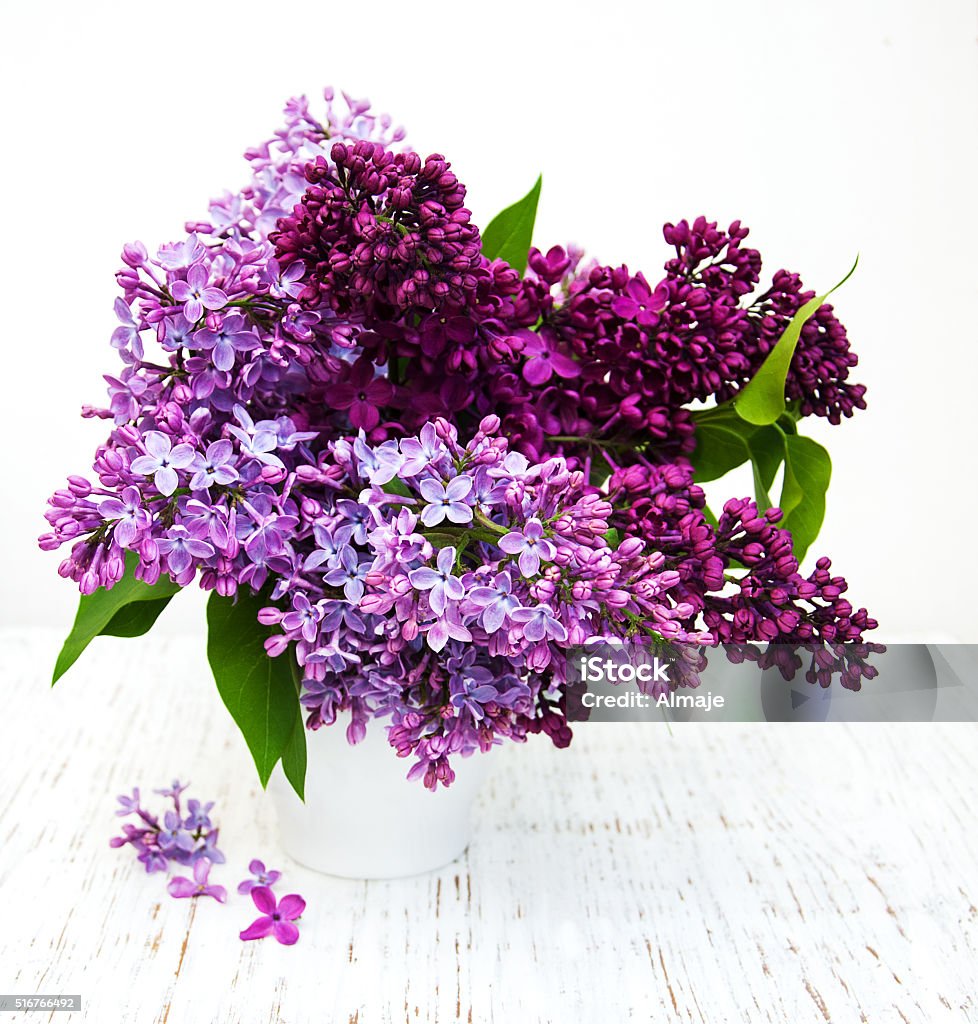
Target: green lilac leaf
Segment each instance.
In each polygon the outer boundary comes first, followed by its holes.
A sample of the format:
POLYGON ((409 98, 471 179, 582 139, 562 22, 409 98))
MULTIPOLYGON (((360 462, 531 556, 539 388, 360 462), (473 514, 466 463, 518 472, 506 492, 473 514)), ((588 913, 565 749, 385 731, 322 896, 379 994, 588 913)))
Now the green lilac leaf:
POLYGON ((167 602, 181 588, 164 575, 153 586, 136 579, 134 574, 139 558, 133 551, 126 554, 126 567, 124 577, 108 590, 100 588, 90 595, 82 595, 74 623, 57 659, 53 674, 52 685, 57 682, 74 663, 92 640, 99 635, 133 636, 145 633, 153 624, 167 602), (142 602, 154 603, 154 613, 124 615, 116 621, 116 616, 129 605, 142 602))
POLYGON ((779 468, 785 457, 785 434, 776 426, 772 425, 753 430, 747 439, 747 443, 751 458, 755 490, 755 496, 759 509, 764 511, 772 506, 769 492, 779 468))
POLYGON ((505 209, 494 218, 482 233, 482 250, 487 259, 492 260, 499 258, 507 262, 522 275, 525 271, 535 222, 542 181, 542 174, 525 197, 505 209))
POLYGON ((274 658, 268 656, 263 645, 270 632, 257 621, 258 612, 267 602, 241 588, 235 600, 212 593, 207 606, 208 637, 207 655, 221 698, 241 731, 254 760, 262 786, 266 785, 273 769, 292 740, 299 708, 298 696, 287 654, 274 658))
POLYGON ((121 608, 101 631, 100 635, 130 638, 143 635, 149 631, 171 600, 171 596, 156 600, 135 601, 121 608))
POLYGON ((831 460, 826 449, 810 438, 793 434, 785 439, 785 474, 780 506, 785 514, 778 527, 791 531, 794 555, 800 563, 820 531, 825 514, 826 494, 831 478, 831 460))
POLYGON ((734 410, 747 422, 761 426, 775 423, 786 410, 785 389, 788 372, 803 328, 812 315, 821 307, 829 296, 846 282, 855 271, 858 264, 858 256, 852 267, 843 279, 827 292, 810 300, 799 309, 791 320, 780 338, 768 355, 755 375, 733 400, 734 410))
MULTIPOLYGON (((283 750, 281 759, 284 774, 300 799, 304 801, 304 791, 307 763, 306 737, 301 705, 296 707, 296 722, 289 740, 283 750)), ((295 651, 291 649, 286 656, 289 660, 290 673, 297 696, 301 696, 301 674, 295 658, 295 651)))
POLYGON ((304 792, 307 764, 306 732, 301 710, 297 710, 296 722, 289 740, 281 755, 282 767, 287 780, 301 800, 305 799, 304 792))
POLYGON ((740 431, 718 423, 704 422, 697 426, 696 433, 697 446, 691 457, 691 461, 694 468, 694 479, 698 482, 704 482, 720 478, 749 459, 750 454, 744 434, 740 431))

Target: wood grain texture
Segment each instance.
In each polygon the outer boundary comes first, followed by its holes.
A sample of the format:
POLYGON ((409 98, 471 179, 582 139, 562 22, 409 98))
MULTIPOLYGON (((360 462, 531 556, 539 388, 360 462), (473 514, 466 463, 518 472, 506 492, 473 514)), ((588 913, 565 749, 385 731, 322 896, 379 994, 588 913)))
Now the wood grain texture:
MULTIPOLYGON (((978 1020, 978 865, 976 725, 716 725, 665 726, 582 725, 569 752, 555 751, 543 740, 503 751, 479 806, 476 840, 463 859, 434 874, 409 880, 363 883, 330 879, 289 863, 278 848, 273 813, 261 793, 247 754, 208 677, 202 640, 98 640, 53 693, 47 684, 58 637, 42 632, 2 634, 4 711, 0 719, 3 773, 0 802, 0 991, 82 994, 83 1012, 49 1019, 118 1022, 462 1022, 609 1024, 628 1021, 920 1024, 978 1020), (146 876, 128 850, 109 849, 116 795, 136 784, 147 792, 176 776, 192 780, 191 795, 214 800, 228 863, 211 874, 229 888, 229 905, 170 899, 162 875, 146 876), (255 855, 286 871, 280 892, 299 891, 309 901, 298 946, 239 942, 236 933, 256 916, 249 900, 233 891, 255 855)), ((7 1018, 38 1021, 49 1015, 34 1013, 7 1018)))

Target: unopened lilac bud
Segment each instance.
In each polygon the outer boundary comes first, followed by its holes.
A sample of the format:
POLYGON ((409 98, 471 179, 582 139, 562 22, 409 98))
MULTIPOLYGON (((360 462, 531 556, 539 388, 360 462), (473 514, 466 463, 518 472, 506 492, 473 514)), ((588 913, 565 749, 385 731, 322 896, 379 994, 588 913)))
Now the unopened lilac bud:
POLYGON ((136 269, 142 267, 146 262, 148 258, 148 253, 143 243, 137 241, 132 243, 128 243, 124 245, 122 253, 122 260, 130 267, 136 269))
POLYGON ((412 592, 413 587, 407 576, 399 575, 390 581, 390 591, 394 596, 398 598, 406 596, 412 592))
POLYGON ((303 518, 309 521, 313 521, 322 515, 322 504, 318 501, 309 497, 303 497, 300 506, 303 518))
POLYGON ((269 657, 277 657, 286 651, 290 642, 289 636, 285 634, 277 634, 267 638, 264 642, 264 648, 269 657))
POLYGON ((630 559, 641 554, 645 545, 641 539, 636 537, 627 537, 618 545, 617 552, 620 558, 630 559))
POLYGON ((320 482, 322 478, 322 472, 316 467, 308 464, 304 464, 296 468, 295 474, 298 481, 308 484, 320 482))

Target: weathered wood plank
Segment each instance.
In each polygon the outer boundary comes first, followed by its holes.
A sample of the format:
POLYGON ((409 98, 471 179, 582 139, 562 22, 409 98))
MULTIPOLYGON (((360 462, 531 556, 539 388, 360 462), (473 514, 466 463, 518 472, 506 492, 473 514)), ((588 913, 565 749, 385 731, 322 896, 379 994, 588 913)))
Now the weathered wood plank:
POLYGON ((978 870, 976 725, 676 726, 581 726, 571 751, 557 752, 540 741, 504 752, 482 798, 476 842, 462 861, 428 877, 370 884, 324 878, 290 863, 278 852, 273 816, 257 785, 246 752, 208 679, 201 640, 98 641, 52 695, 46 681, 56 637, 42 632, 2 635, 5 712, 0 720, 3 784, 0 788, 0 971, 6 991, 81 992, 87 1020, 181 1022, 219 1020, 402 1022, 666 1021, 689 1022, 914 1022, 978 1020, 978 870), (213 873, 231 892, 229 906, 171 900, 159 875, 146 876, 127 852, 110 850, 115 794, 137 783, 146 791, 176 775, 189 778, 200 798, 214 799, 228 865, 213 873), (302 891, 309 903, 298 946, 238 942, 237 932, 255 916, 250 902, 233 891, 254 855, 286 870, 283 891, 302 891))

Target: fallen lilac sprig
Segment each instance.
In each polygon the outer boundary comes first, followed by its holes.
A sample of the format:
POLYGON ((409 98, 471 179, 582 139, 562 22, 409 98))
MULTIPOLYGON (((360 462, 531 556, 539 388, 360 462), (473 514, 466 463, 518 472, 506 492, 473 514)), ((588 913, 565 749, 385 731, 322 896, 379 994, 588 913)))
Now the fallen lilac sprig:
POLYGON ((263 886, 256 886, 251 891, 253 902, 262 915, 240 933, 239 938, 244 941, 256 940, 272 934, 281 945, 294 945, 299 937, 299 929, 294 923, 301 915, 306 906, 305 900, 297 894, 284 895, 279 902, 270 888, 263 886))
POLYGON ((131 795, 119 795, 118 800, 120 806, 115 813, 119 816, 136 816, 138 824, 127 822, 123 825, 123 835, 110 838, 110 846, 114 848, 130 845, 137 851, 137 858, 149 873, 166 870, 171 862, 188 866, 204 859, 209 863, 224 863, 225 857, 217 846, 218 830, 213 824, 209 815, 213 802, 202 804, 194 798, 188 801, 186 815, 182 808, 180 795, 188 787, 175 780, 169 788, 155 791, 172 802, 172 808, 163 812, 161 824, 160 816, 150 813, 142 804, 139 788, 134 788, 131 795))
POLYGON ((211 862, 205 858, 200 858, 193 865, 193 880, 182 876, 175 876, 168 882, 167 891, 173 898, 184 898, 202 896, 211 896, 220 903, 225 903, 227 898, 227 892, 224 886, 208 884, 208 878, 211 867, 211 862))
POLYGON ((281 871, 266 869, 264 862, 259 859, 253 859, 249 864, 249 870, 254 877, 241 881, 236 889, 238 893, 243 895, 247 894, 257 887, 271 887, 281 878, 281 871))

